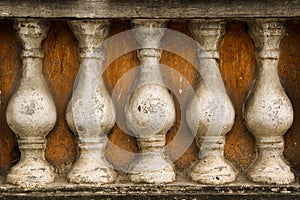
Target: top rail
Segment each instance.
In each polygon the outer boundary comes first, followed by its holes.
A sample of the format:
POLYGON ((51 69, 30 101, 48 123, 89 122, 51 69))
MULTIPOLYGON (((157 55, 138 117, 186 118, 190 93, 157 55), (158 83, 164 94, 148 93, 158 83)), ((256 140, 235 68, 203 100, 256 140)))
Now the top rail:
POLYGON ((269 0, 265 1, 255 0, 226 0, 222 1, 218 0, 205 1, 193 0, 148 0, 144 1, 122 0, 67 0, 63 1, 55 0, 50 1, 40 0, 2 0, 0 3, 0 17, 4 18, 9 17, 23 17, 46 18, 132 18, 183 18, 187 19, 192 18, 224 18, 271 17, 300 17, 300 1, 296 0, 269 0))

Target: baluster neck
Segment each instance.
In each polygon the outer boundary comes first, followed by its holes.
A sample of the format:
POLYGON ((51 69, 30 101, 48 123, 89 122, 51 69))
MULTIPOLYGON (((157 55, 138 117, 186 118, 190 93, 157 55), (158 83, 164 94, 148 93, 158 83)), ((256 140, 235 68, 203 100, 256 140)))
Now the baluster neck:
POLYGON ((23 70, 22 74, 24 78, 27 77, 31 77, 31 79, 39 76, 42 72, 42 60, 44 56, 44 52, 42 48, 42 42, 45 38, 49 29, 49 24, 48 22, 32 19, 19 19, 15 21, 14 26, 18 33, 23 45, 23 49, 21 55, 23 63, 23 70))
POLYGON ((283 37, 285 32, 285 28, 283 22, 279 20, 272 20, 260 19, 262 20, 257 19, 257 20, 249 22, 249 32, 251 36, 255 43, 256 49, 256 56, 258 60, 263 59, 277 59, 278 61, 279 55, 279 48, 280 42, 283 37))
POLYGON ((155 49, 143 49, 138 51, 138 56, 141 62, 140 70, 140 74, 138 84, 143 85, 143 84, 152 83, 154 82, 159 84, 163 85, 163 81, 161 76, 160 67, 159 61, 161 56, 161 50, 155 49))
POLYGON ((258 81, 260 85, 265 86, 272 85, 272 87, 278 87, 282 88, 280 80, 278 73, 278 59, 271 59, 267 58, 269 59, 260 59, 258 63, 259 63, 260 69, 259 67, 258 81))
POLYGON ((40 74, 42 73, 42 59, 38 58, 26 57, 24 58, 23 56, 23 63, 22 76, 23 78, 27 78, 30 77, 29 81, 30 80, 32 80, 36 78, 40 78, 40 74))

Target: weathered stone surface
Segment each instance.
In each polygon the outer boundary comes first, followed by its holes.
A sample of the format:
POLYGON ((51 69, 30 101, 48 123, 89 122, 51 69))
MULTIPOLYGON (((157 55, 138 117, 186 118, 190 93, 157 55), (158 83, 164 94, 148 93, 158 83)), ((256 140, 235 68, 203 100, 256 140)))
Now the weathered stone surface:
POLYGON ((227 200, 236 199, 238 200, 243 199, 266 199, 279 200, 283 199, 292 200, 300 198, 300 186, 298 185, 285 186, 279 185, 265 185, 261 186, 250 184, 237 185, 233 184, 225 186, 215 186, 186 183, 182 184, 177 183, 169 184, 114 184, 98 186, 76 185, 72 184, 60 183, 59 184, 51 185, 29 189, 15 187, 8 185, 2 185, 0 188, 0 198, 3 199, 69 199, 126 199, 130 200, 133 199, 187 199, 191 200, 198 199, 214 199, 218 200, 229 199, 227 200))
POLYGON ((207 20, 192 20, 190 26, 191 31, 199 42, 201 46, 198 53, 200 78, 195 93, 195 95, 188 106, 186 113, 186 117, 188 125, 196 136, 197 144, 200 149, 199 155, 199 159, 192 168, 190 175, 191 179, 195 181, 206 184, 222 184, 232 182, 235 180, 236 176, 235 170, 228 161, 225 160, 224 155, 225 134, 231 130, 234 122, 234 109, 225 89, 222 81, 223 81, 219 73, 218 64, 216 60, 219 56, 218 47, 220 39, 224 33, 224 23, 221 21, 207 20))
MULTIPOLYGON (((272 9, 275 9, 273 10, 272 11, 273 14, 274 10, 276 10, 276 3, 275 1, 267 1, 269 2, 264 2, 261 4, 269 4, 270 2, 274 4, 272 5, 275 7, 269 6, 269 8, 272 7, 272 9), (273 3, 275 2, 275 4, 273 3)), ((296 1, 292 1, 294 2, 284 2, 286 3, 285 6, 289 6, 294 3, 296 2, 296 4, 294 4, 294 9, 297 9, 297 4, 298 2, 296 1), (289 3, 291 4, 288 4, 289 3)), ((265 11, 263 6, 262 6, 260 11, 259 11, 261 15, 267 14, 265 15, 272 15, 270 11, 270 13, 266 12, 264 14, 264 11, 265 11)), ((228 15, 227 14, 229 15, 233 13, 231 11, 224 14, 223 12, 224 15, 228 15)), ((279 146, 278 144, 278 149, 282 149, 282 144, 280 144, 279 146)), ((137 197, 140 197, 139 194, 140 196, 140 192, 138 192, 136 193, 137 197)), ((290 15, 293 15, 293 9, 289 9, 291 10, 290 15)), ((223 14, 221 12, 216 14, 215 13, 215 17, 217 14, 223 14)), ((276 13, 276 14, 280 15, 281 13, 280 12, 276 13)), ((246 15, 245 13, 241 13, 244 14, 244 16, 247 16, 247 12, 246 15)), ((147 187, 150 188, 153 186, 151 185, 149 186, 147 187)), ((272 188, 273 190, 271 191, 276 190, 276 188, 272 188)), ((222 5, 224 5, 222 2, 220 7, 222 7, 222 5)), ((91 162, 92 161, 88 161, 86 158, 85 161, 91 162)), ((176 12, 174 12, 173 15, 176 15, 176 12)), ((152 7, 155 7, 157 5, 155 4, 152 5, 156 5, 154 6, 152 7)), ((200 13, 201 12, 203 11, 199 9, 200 13)), ((123 14, 121 11, 121 14, 119 13, 118 14, 123 15, 122 14, 123 14)), ((207 13, 209 15, 210 15, 208 11, 207 13)), ((203 14, 202 16, 198 16, 200 17, 204 16, 203 14)), ((161 2, 157 2, 158 4, 161 2)), ((247 5, 247 1, 245 4, 247 5)), ((137 189, 141 189, 143 188, 139 188, 137 189)), ((251 2, 254 4, 256 3, 251 2)), ((257 5, 260 3, 255 4, 257 5)), ((181 7, 184 8, 184 6, 181 7)), ((43 12, 44 11, 40 12, 43 13, 43 12)), ((166 11, 165 14, 167 14, 166 11)), ((239 12, 240 15, 241 12, 239 12)), ((123 3, 122 1, 121 4, 123 3)), ((237 6, 239 5, 234 5, 237 6)), ((247 6, 250 7, 252 6, 247 6)), ((281 8, 283 7, 282 5, 281 8)), ((71 16, 71 11, 70 14, 71 16)), ((287 12, 286 14, 288 15, 287 12)), ((188 15, 190 14, 185 14, 188 15)), ((259 187, 262 188, 264 187, 259 187)), ((179 4, 181 4, 180 2, 179 4)), ((143 4, 142 6, 144 6, 143 4)), ((159 12, 161 12, 160 10, 159 12)), ((189 13, 191 13, 190 11, 189 13)), ((282 192, 284 192, 283 190, 282 192)), ((68 1, 67 2, 68 4, 68 1)), ((113 13, 112 14, 113 16, 113 13)), ((277 141, 277 138, 276 139, 277 141)))
POLYGON ((115 122, 115 110, 111 99, 104 84, 102 76, 104 55, 101 44, 108 34, 109 30, 109 21, 105 20, 95 20, 93 21, 85 20, 79 21, 70 21, 70 25, 79 42, 80 62, 80 69, 78 73, 76 86, 66 112, 66 117, 68 124, 72 131, 78 135, 78 143, 80 150, 79 157, 67 175, 68 180, 73 183, 86 183, 99 184, 113 182, 116 176, 115 172, 105 158, 105 148, 107 144, 107 133, 113 126, 115 122))
POLYGON ((63 18, 69 17, 82 18, 166 18, 210 18, 247 17, 300 17, 300 5, 299 1, 281 0, 270 0, 266 1, 254 0, 242 0, 222 1, 218 0, 202 1, 193 0, 189 1, 177 0, 171 0, 167 2, 162 0, 133 1, 105 0, 76 0, 65 0, 63 4, 58 1, 15 0, 17 1, 5 0, 0 1, 0 16, 5 17, 30 17, 63 18))
POLYGON ((250 33, 256 45, 256 55, 260 69, 259 70, 258 76, 252 91, 245 105, 244 116, 248 128, 255 135, 258 152, 258 156, 248 172, 249 178, 256 182, 271 184, 287 184, 294 181, 294 175, 285 161, 282 154, 284 146, 283 136, 288 129, 292 125, 293 119, 293 110, 292 105, 281 84, 278 74, 277 69, 279 54, 279 44, 284 34, 283 22, 276 20, 261 19, 253 21, 249 23, 250 33))
POLYGON ((175 180, 175 173, 172 166, 164 155, 164 146, 166 142, 166 133, 172 126, 175 120, 175 111, 173 99, 164 85, 161 75, 159 61, 161 57, 160 43, 164 33, 164 28, 166 25, 166 20, 134 20, 132 23, 136 29, 135 36, 141 48, 138 52, 138 56, 141 62, 138 80, 133 94, 130 98, 129 104, 125 109, 125 111, 128 129, 136 136, 140 150, 140 157, 131 165, 131 180, 135 182, 160 183, 171 182, 175 180))
POLYGON ((50 183, 54 180, 54 174, 48 163, 45 161, 44 154, 45 145, 46 141, 45 137, 54 126, 56 121, 56 110, 54 102, 44 79, 42 71, 42 60, 44 55, 41 46, 42 41, 46 36, 48 28, 48 23, 40 20, 32 19, 18 19, 16 26, 17 31, 23 43, 22 59, 23 63, 23 69, 22 76, 19 87, 10 100, 7 109, 6 113, 8 125, 17 135, 21 153, 21 158, 17 165, 13 167, 7 178, 7 182, 27 187, 50 183))

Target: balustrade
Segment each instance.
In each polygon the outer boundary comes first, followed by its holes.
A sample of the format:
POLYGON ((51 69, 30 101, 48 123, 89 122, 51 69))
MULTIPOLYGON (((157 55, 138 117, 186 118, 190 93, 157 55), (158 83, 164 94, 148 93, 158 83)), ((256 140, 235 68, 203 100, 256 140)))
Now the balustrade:
MULTIPOLYGON (((109 163, 104 156, 108 140, 108 135, 115 124, 116 118, 114 103, 105 85, 105 80, 102 75, 105 71, 105 60, 107 55, 102 43, 108 38, 111 23, 110 19, 67 19, 69 26, 77 39, 79 47, 80 68, 74 85, 74 89, 66 111, 66 120, 72 132, 76 135, 78 148, 78 157, 64 178, 72 185, 95 184, 105 184, 125 182, 160 184, 173 182, 179 177, 175 166, 165 153, 166 135, 176 124, 177 111, 174 96, 165 84, 163 71, 160 64, 163 50, 161 46, 170 19, 143 19, 131 19, 132 32, 138 46, 136 50, 140 65, 130 94, 124 107, 127 128, 137 140, 138 156, 124 173, 114 169, 113 163, 109 163)), ((186 110, 179 110, 186 116, 179 120, 185 120, 194 136, 199 150, 198 159, 183 171, 184 177, 198 185, 236 184, 247 178, 246 185, 252 182, 263 184, 291 184, 296 178, 284 156, 284 135, 292 125, 294 117, 293 106, 281 83, 277 69, 280 55, 280 43, 285 34, 285 24, 287 20, 276 18, 244 19, 248 22, 249 34, 256 48, 255 53, 258 65, 258 73, 243 108, 244 123, 255 138, 257 154, 253 162, 246 171, 242 171, 237 164, 224 155, 224 146, 226 142, 226 136, 231 130, 235 122, 235 102, 231 100, 231 95, 227 90, 219 70, 220 42, 224 35, 227 19, 188 19, 188 27, 198 44, 196 67, 200 74, 196 82, 194 95, 186 101, 186 110)), ((25 187, 50 187, 55 181, 56 175, 52 167, 46 160, 44 154, 47 134, 52 130, 56 123, 56 115, 55 98, 43 75, 43 56, 42 42, 46 37, 51 19, 18 18, 14 19, 16 32, 22 43, 22 74, 16 89, 10 97, 6 110, 7 124, 16 135, 21 153, 21 157, 17 164, 11 168, 6 177, 5 183, 25 187)))

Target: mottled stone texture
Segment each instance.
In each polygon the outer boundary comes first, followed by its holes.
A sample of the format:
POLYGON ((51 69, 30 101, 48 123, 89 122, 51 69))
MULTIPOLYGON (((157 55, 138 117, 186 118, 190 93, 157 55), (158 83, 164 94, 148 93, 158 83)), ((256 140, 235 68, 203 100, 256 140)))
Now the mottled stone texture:
POLYGON ((249 169, 248 174, 251 180, 262 183, 275 184, 287 184, 294 181, 294 175, 285 161, 282 154, 284 147, 284 143, 283 136, 293 123, 293 110, 292 105, 281 84, 278 74, 279 45, 284 35, 285 31, 284 25, 282 21, 274 20, 262 19, 251 22, 249 31, 255 43, 256 49, 256 56, 259 66, 259 70, 255 84, 246 102, 244 112, 244 117, 248 128, 255 136, 258 155, 256 159, 249 169))
POLYGON ((95 186, 85 185, 59 183, 55 185, 49 185, 42 188, 23 188, 6 185, 2 185, 0 188, 1 197, 11 200, 15 199, 20 200, 34 199, 39 200, 56 199, 63 200, 72 199, 76 200, 95 199, 138 200, 142 199, 153 200, 185 199, 190 200, 200 199, 211 200, 229 200, 252 199, 277 200, 294 200, 300 198, 300 186, 298 185, 285 186, 275 185, 251 185, 239 184, 221 185, 217 186, 187 183, 183 184, 179 183, 165 184, 119 184, 95 186))
POLYGON ((116 174, 114 170, 106 160, 104 155, 107 143, 107 139, 106 135, 114 125, 116 117, 114 106, 111 98, 106 89, 102 76, 104 69, 104 63, 105 57, 102 43, 106 38, 109 32, 110 21, 106 20, 71 20, 69 24, 77 38, 79 43, 80 69, 80 73, 77 77, 76 85, 66 111, 66 118, 69 126, 74 133, 78 136, 79 156, 67 175, 68 180, 73 183, 90 183, 94 184, 109 183, 115 180, 116 174))
POLYGON ((134 92, 130 98, 128 104, 125 108, 126 122, 128 129, 136 136, 140 152, 139 158, 132 164, 129 172, 131 181, 135 182, 158 183, 165 183, 175 181, 175 174, 171 162, 167 160, 164 154, 164 148, 166 141, 166 132, 173 126, 175 119, 175 109, 172 97, 165 86, 163 81, 159 63, 161 56, 161 41, 164 35, 166 26, 167 20, 145 20, 133 20, 132 23, 136 29, 135 36, 140 48, 137 52, 141 63, 139 70, 138 82, 135 86, 134 92))
POLYGON ((21 55, 22 61, 22 75, 17 89, 9 101, 6 112, 7 123, 18 137, 18 141, 21 152, 21 160, 12 168, 7 177, 7 182, 25 187, 29 187, 39 185, 51 183, 54 179, 54 173, 45 159, 44 153, 46 141, 45 137, 52 129, 56 122, 56 108, 52 96, 44 78, 42 70, 42 60, 44 56, 44 52, 42 48, 42 42, 46 36, 49 28, 49 23, 43 20, 31 19, 19 19, 15 21, 15 28, 19 37, 22 42, 22 51, 21 55))
MULTIPOLYGON (((243 104, 256 78, 256 62, 253 42, 247 31, 248 26, 245 22, 237 21, 227 22, 225 34, 220 44, 220 70, 230 98, 234 106, 236 116, 234 125, 231 131, 227 134, 224 153, 227 159, 232 161, 239 171, 245 171, 255 158, 255 152, 254 137, 247 131, 241 116, 243 104)), ((57 109, 57 122, 55 127, 48 136, 46 155, 47 160, 55 167, 55 171, 61 176, 65 176, 71 164, 75 161, 77 144, 73 135, 66 124, 64 113, 73 88, 73 83, 79 67, 77 48, 78 43, 65 21, 52 22, 47 38, 44 43, 45 55, 43 65, 45 77, 52 91, 57 109)), ((18 84, 21 72, 20 65, 20 44, 9 20, 1 20, 0 41, 1 110, 0 117, 0 164, 1 174, 5 176, 14 164, 18 161, 19 153, 14 134, 7 125, 5 113, 8 100, 18 84)), ((295 117, 292 127, 285 136, 285 148, 284 155, 295 171, 299 173, 300 159, 299 155, 300 145, 299 122, 299 98, 298 89, 299 81, 300 44, 300 25, 297 21, 289 23, 287 33, 280 45, 279 73, 283 86, 291 100, 294 108, 295 117)), ((135 158, 134 155, 122 152, 121 149, 131 152, 138 152, 136 141, 134 137, 127 134, 116 125, 109 134, 109 138, 112 143, 107 145, 106 152, 106 159, 119 169, 127 169, 135 158), (121 148, 113 148, 113 144, 121 148)), ((135 66, 139 65, 139 61, 135 52, 130 52, 116 59, 107 69, 104 74, 104 80, 109 92, 113 90, 120 77, 135 66)), ((178 71, 193 85, 198 75, 192 65, 179 56, 163 50, 161 63, 170 66, 178 71)), ((173 141, 179 127, 180 120, 184 120, 176 96, 175 100, 176 118, 175 124, 167 135, 167 143, 174 141, 167 151, 171 158, 176 158, 182 141, 192 136, 191 131, 184 129, 183 137, 173 141)), ((194 141, 186 152, 175 161, 176 172, 186 171, 196 159, 198 154, 198 149, 194 141)), ((131 28, 129 21, 122 21, 116 20, 112 22, 110 36, 131 28)), ((190 36, 186 20, 179 21, 175 20, 168 23, 168 28, 179 31, 190 36)), ((133 85, 135 75, 133 73, 126 82, 126 87, 115 88, 119 91, 123 90, 121 97, 120 105, 116 105, 116 110, 123 107, 127 99, 125 90, 133 85)), ((164 81, 168 81, 176 87, 181 86, 185 95, 185 87, 176 76, 164 77, 164 81)), ((114 49, 106 50, 106 56, 114 55, 114 49)), ((117 49, 121 45, 116 43, 113 47, 117 49)), ((189 52, 193 58, 197 59, 193 52, 189 52)), ((178 97, 185 99, 186 96, 182 95, 178 97)), ((124 119, 121 112, 119 118, 124 119)))
POLYGON ((217 60, 219 57, 219 42, 224 33, 225 25, 223 21, 215 20, 193 20, 190 24, 191 31, 203 49, 198 48, 198 67, 201 74, 195 93, 195 95, 189 104, 186 111, 186 119, 190 128, 196 136, 197 144, 200 149, 199 155, 199 159, 192 169, 191 173, 189 174, 192 180, 202 183, 209 184, 222 184, 232 182, 236 179, 236 173, 234 167, 224 159, 225 134, 231 130, 234 122, 234 108, 226 92, 221 75, 220 76, 217 60))
POLYGON ((50 1, 33 1, 35 0, 20 1, 2 0, 0 4, 1 8, 0 15, 4 17, 28 17, 28 16, 40 18, 125 18, 160 18, 164 19, 169 18, 189 18, 227 18, 231 17, 236 18, 251 17, 299 17, 300 5, 298 1, 280 0, 270 0, 266 1, 254 0, 245 0, 223 1, 218 0, 202 1, 191 1, 173 0, 166 2, 162 0, 132 1, 118 1, 96 0, 88 1, 84 0, 70 1, 72 0, 66 1, 62 4, 50 1), (41 10, 44 12, 36 12, 36 10, 41 10))

